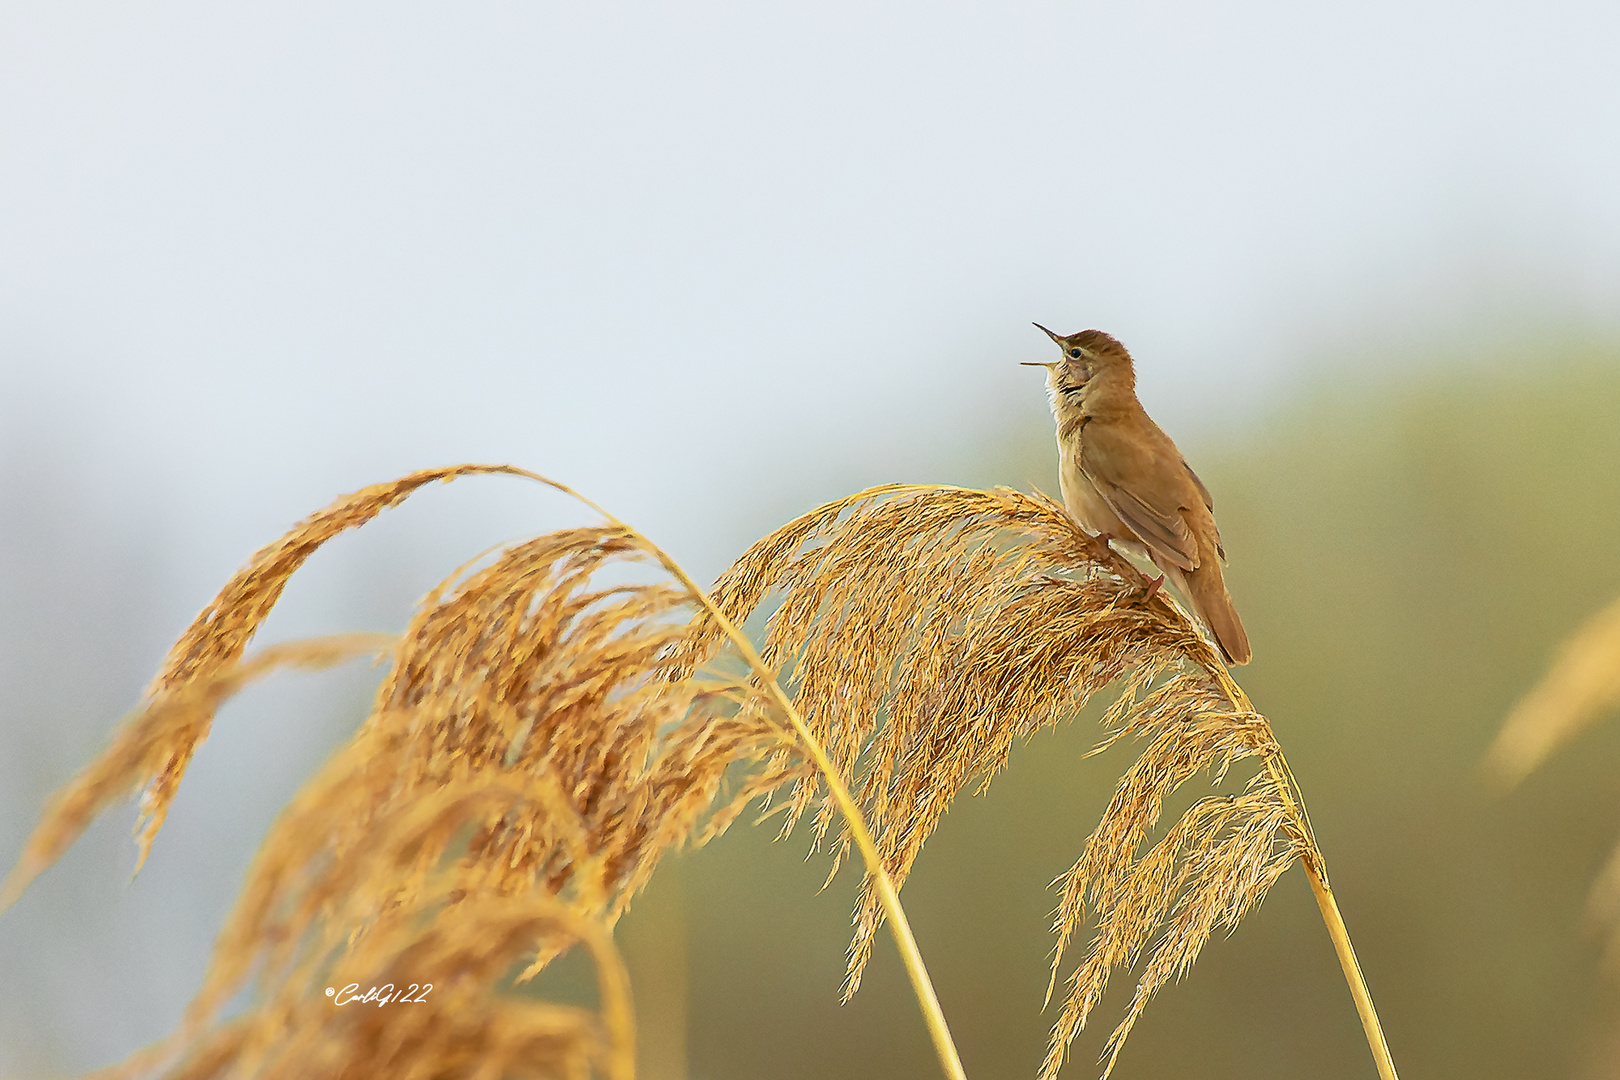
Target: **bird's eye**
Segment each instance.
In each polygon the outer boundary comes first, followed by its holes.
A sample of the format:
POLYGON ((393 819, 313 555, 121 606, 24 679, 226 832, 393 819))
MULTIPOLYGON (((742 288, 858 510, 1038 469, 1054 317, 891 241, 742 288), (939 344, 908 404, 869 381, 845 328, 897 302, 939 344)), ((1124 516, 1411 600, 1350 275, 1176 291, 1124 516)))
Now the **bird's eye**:
POLYGON ((1082 350, 1078 348, 1073 348, 1069 350, 1069 356, 1073 358, 1079 358, 1082 354, 1082 350))

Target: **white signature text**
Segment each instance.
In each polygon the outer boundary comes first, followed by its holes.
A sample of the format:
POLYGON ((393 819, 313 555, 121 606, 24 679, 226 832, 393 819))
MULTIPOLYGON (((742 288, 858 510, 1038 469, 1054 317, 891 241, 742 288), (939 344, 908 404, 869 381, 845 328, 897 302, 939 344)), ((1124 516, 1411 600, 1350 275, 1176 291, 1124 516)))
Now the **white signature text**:
POLYGON ((380 1006, 396 1001, 406 1003, 422 1003, 433 984, 411 984, 397 992, 393 984, 386 984, 380 987, 373 986, 362 995, 359 984, 355 983, 339 989, 327 987, 325 993, 338 1006, 354 1003, 373 1003, 380 1006))

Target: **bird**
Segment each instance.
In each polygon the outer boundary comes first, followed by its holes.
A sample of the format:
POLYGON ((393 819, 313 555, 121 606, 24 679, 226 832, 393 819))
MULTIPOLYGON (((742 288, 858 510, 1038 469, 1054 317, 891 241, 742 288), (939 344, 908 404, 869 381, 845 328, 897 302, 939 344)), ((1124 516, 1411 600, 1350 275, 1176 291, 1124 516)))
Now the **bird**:
POLYGON ((1252 658, 1249 640, 1226 587, 1222 567, 1226 559, 1213 513, 1213 498, 1169 436, 1150 418, 1136 396, 1133 357, 1115 337, 1094 328, 1063 337, 1036 323, 1063 351, 1057 362, 1024 364, 1046 368, 1048 393, 1056 425, 1060 490, 1066 510, 1089 533, 1132 554, 1147 557, 1162 573, 1149 587, 1149 597, 1167 580, 1189 601, 1228 665, 1243 665, 1252 658))

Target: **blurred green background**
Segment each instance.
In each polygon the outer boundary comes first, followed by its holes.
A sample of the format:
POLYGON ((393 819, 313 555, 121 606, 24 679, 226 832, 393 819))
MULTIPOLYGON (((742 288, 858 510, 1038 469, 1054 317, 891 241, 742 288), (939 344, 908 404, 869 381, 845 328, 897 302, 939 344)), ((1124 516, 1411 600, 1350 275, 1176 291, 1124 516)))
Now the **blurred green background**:
MULTIPOLYGON (((1342 364, 1240 437, 1183 447, 1212 488, 1231 561, 1229 582, 1255 642, 1256 660, 1238 676, 1277 732, 1306 796, 1337 894, 1402 1074, 1411 1077, 1597 1077, 1620 1070, 1613 989, 1596 970, 1596 944, 1581 930, 1584 892, 1620 835, 1620 725, 1600 726, 1508 794, 1490 791, 1477 772, 1482 753, 1511 703, 1542 673, 1559 638, 1620 591, 1620 343, 1530 338, 1463 356, 1342 364)), ((774 828, 743 826, 665 870, 623 924, 632 965, 659 984, 661 1001, 643 1000, 656 1054, 668 1008, 687 1010, 690 1077, 708 1079, 930 1076, 934 1068, 917 1009, 887 937, 853 1003, 837 1005, 854 879, 848 873, 819 895, 826 860, 804 859, 808 837, 773 844, 774 828), (689 999, 669 1002, 668 971, 689 971, 689 999)), ((1041 1013, 1055 897, 1047 885, 1075 859, 1131 751, 1082 759, 1098 731, 1089 715, 1020 747, 986 796, 957 802, 902 892, 970 1076, 984 1080, 1034 1076, 1054 1012, 1041 1013)), ((1214 939, 1188 979, 1162 992, 1132 1036, 1116 1077, 1368 1077, 1374 1073, 1351 1002, 1303 875, 1293 869, 1231 939, 1214 939)), ((999 480, 1055 488, 1050 422, 1033 413, 1010 418, 1006 433, 965 469, 976 484, 999 480)), ((1065 1075, 1087 1076, 1135 981, 1120 977, 1075 1047, 1065 1075)), ((668 1062, 649 1062, 648 1080, 684 1075, 668 1062)))

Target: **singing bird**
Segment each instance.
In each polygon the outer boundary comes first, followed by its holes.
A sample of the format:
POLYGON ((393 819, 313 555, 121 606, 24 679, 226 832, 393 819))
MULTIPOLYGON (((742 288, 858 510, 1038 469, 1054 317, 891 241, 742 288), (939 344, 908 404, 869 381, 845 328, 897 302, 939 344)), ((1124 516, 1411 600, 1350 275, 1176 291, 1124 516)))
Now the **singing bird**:
POLYGON ((1168 435, 1149 417, 1136 397, 1133 359, 1118 339, 1092 328, 1064 338, 1037 324, 1063 351, 1058 362, 1025 364, 1046 368, 1060 458, 1060 489, 1067 511, 1089 532, 1151 560, 1162 572, 1154 587, 1167 579, 1186 597, 1215 640, 1227 664, 1246 664, 1252 655, 1247 636, 1225 585, 1221 567, 1226 560, 1214 518, 1212 497, 1168 435))

